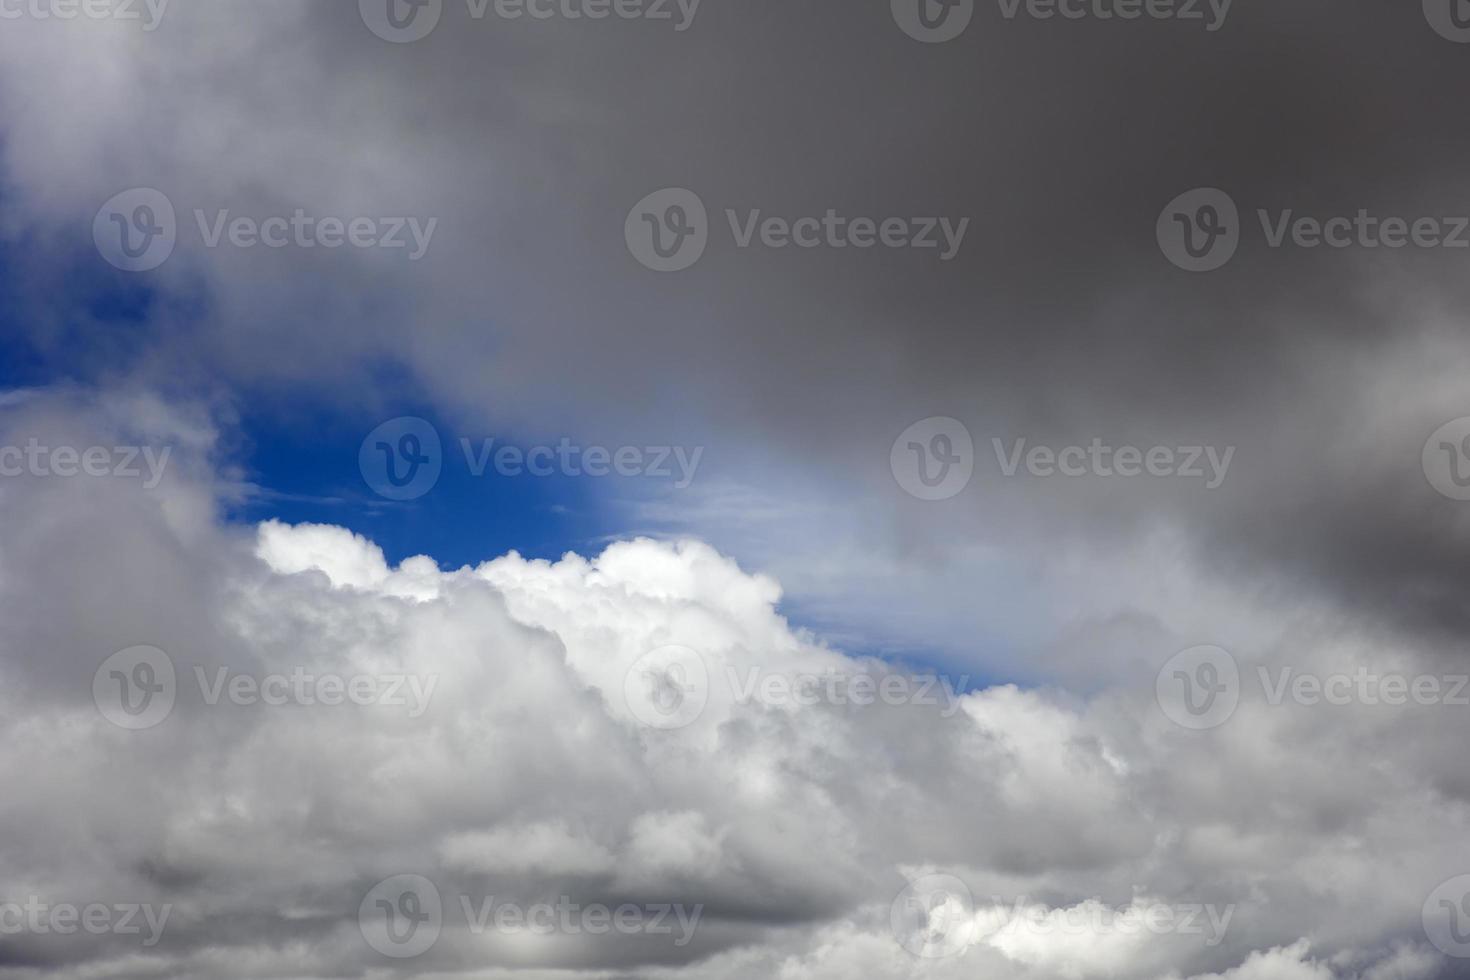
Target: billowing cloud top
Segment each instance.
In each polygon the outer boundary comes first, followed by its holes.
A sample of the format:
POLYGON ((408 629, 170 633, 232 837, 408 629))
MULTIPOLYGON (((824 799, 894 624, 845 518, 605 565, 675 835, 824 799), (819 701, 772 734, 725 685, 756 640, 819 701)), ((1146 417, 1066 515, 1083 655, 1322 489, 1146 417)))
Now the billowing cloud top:
MULTIPOLYGON (((267 522, 247 532, 220 524, 210 422, 152 401, 41 396, 20 404, 4 437, 46 432, 52 444, 115 447, 146 437, 175 445, 165 480, 17 478, 0 493, 0 602, 7 615, 0 759, 6 834, 0 845, 0 976, 115 977, 557 976, 784 977, 1039 977, 1424 978, 1450 963, 1420 921, 1439 884, 1458 870, 1466 830, 1457 761, 1464 708, 1356 704, 1324 712, 1243 694, 1228 722, 1200 731, 1180 724, 1156 697, 1153 662, 1087 694, 935 676, 845 654, 792 627, 777 610, 781 588, 697 541, 621 540, 594 556, 534 562, 512 554, 453 571, 418 557, 391 568, 375 544, 339 527, 267 522), (55 909, 98 907, 95 936, 55 909)), ((1295 636, 1238 651, 1241 672, 1367 663, 1355 642, 1305 625, 1295 636)))
POLYGON ((0 978, 552 976, 729 978, 915 977, 1404 980, 1463 974, 1470 949, 1465 677, 1470 348, 1467 343, 1464 0, 1326 5, 1315 0, 907 0, 760 5, 747 0, 0 1, 0 327, 17 375, 57 387, 0 396, 0 978), (287 499, 242 468, 242 406, 287 416, 304 401, 338 426, 402 416, 409 400, 443 426, 444 467, 459 466, 460 437, 690 450, 685 485, 619 484, 617 534, 552 563, 509 554, 457 569, 384 549, 339 521, 239 521, 239 503, 287 499))

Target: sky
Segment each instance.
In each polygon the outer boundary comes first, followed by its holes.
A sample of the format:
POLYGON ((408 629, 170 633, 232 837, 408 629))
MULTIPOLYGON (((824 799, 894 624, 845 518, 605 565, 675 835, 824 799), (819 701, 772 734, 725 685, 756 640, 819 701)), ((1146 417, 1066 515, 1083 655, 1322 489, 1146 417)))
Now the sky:
POLYGON ((1470 344, 1467 304, 1470 13, 1461 0, 1334 4, 1313 0, 903 0, 766 5, 713 0, 0 0, 0 617, 0 980, 499 977, 688 980, 995 977, 999 980, 1429 980, 1470 976, 1470 785, 1464 583, 1470 572, 1470 344))

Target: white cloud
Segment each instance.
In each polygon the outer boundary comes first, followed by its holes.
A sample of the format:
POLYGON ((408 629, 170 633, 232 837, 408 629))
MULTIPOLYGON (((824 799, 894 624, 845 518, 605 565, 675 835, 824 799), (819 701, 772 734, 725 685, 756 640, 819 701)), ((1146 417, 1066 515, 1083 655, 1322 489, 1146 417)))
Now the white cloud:
MULTIPOLYGON (((1093 695, 998 684, 966 694, 952 716, 936 705, 742 702, 728 687, 728 670, 881 672, 793 628, 776 609, 780 587, 698 542, 617 541, 600 554, 534 562, 513 554, 454 571, 417 558, 390 568, 377 545, 342 528, 268 523, 243 531, 217 518, 218 478, 207 441, 178 437, 178 467, 152 492, 122 479, 16 478, 0 486, 0 606, 12 615, 1 664, 0 779, 6 786, 0 876, 9 893, 72 901, 169 902, 175 907, 163 943, 140 951, 119 938, 9 937, 8 956, 48 963, 54 976, 331 976, 367 973, 495 975, 497 969, 635 970, 666 977, 995 977, 1105 976, 1139 980, 1210 973, 1238 980, 1307 980, 1360 973, 1378 980, 1416 980, 1440 961, 1415 942, 1420 903, 1463 853, 1464 813, 1434 801, 1462 723, 1452 713, 1325 716, 1242 704, 1240 722, 1206 734, 1174 728, 1153 706, 1151 678, 1126 678, 1093 695), (467 928, 460 897, 534 903, 552 895, 580 903, 675 903, 703 908, 691 943, 676 948, 660 936, 485 936, 467 928), (388 704, 205 703, 195 670, 206 676, 405 676, 437 679, 422 715, 388 704), (446 897, 444 935, 419 961, 390 963, 365 944, 355 922, 356 905, 378 879, 408 873, 429 877, 446 897), (969 889, 981 928, 965 955, 927 960, 906 952, 890 925, 890 906, 908 880, 926 871, 954 875, 969 889), (92 705, 92 674, 109 653, 143 642, 166 650, 178 670, 178 704, 159 726, 136 733, 113 727, 92 705), (695 648, 710 672, 708 705, 687 728, 664 731, 641 724, 623 681, 645 652, 673 643, 695 648), (1193 903, 1236 907, 1219 942, 1183 932, 1141 937, 1113 927, 1101 912, 1193 903), (1344 772, 1321 768, 1332 757, 1382 777, 1381 791, 1344 793, 1344 772), (1014 915, 1017 902, 1050 923, 1098 910, 1083 931, 1027 929, 1014 915)), ((43 397, 11 407, 0 440, 38 431, 88 444, 136 429, 133 407, 43 397)), ((153 433, 201 432, 200 424, 166 424, 152 405, 153 433)))

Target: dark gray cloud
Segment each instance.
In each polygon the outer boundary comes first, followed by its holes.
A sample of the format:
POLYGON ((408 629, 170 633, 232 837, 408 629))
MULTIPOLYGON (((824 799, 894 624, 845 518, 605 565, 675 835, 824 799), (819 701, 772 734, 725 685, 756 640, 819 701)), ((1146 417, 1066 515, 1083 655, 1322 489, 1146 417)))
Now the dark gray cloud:
POLYGON ((1429 430, 1461 412, 1414 381, 1416 353, 1438 344, 1419 370, 1462 356, 1460 251, 1268 247, 1255 210, 1303 215, 1452 216, 1463 210, 1465 54, 1412 6, 1302 2, 1233 5, 1219 31, 1199 21, 1006 18, 999 3, 979 3, 967 32, 946 44, 918 44, 899 30, 885 5, 810 4, 776 10, 704 2, 684 32, 671 22, 472 19, 465 4, 448 2, 437 30, 416 44, 386 44, 347 6, 224 12, 180 5, 154 33, 130 35, 91 24, 20 23, 15 44, 102 61, 128 81, 98 112, 98 134, 75 135, 37 106, 13 106, 11 156, 17 216, 49 240, 113 184, 150 183, 176 198, 187 239, 162 277, 143 370, 340 383, 342 398, 363 398, 362 375, 387 359, 409 363, 429 394, 466 418, 557 432, 696 438, 718 447, 709 465, 749 479, 756 450, 831 485, 870 472, 892 435, 926 414, 959 416, 978 438, 1238 445, 1231 481, 1209 496, 1181 486, 987 488, 966 524, 978 536, 1001 524, 1087 536, 1124 532, 1162 516, 1186 526, 1219 565, 1329 590, 1364 609, 1452 630, 1460 625, 1453 594, 1464 550, 1443 530, 1454 506, 1426 488, 1414 459, 1429 430), (201 249, 189 209, 238 213, 414 214, 441 218, 433 248, 420 263, 323 251, 201 249), (775 215, 969 217, 963 248, 950 263, 925 250, 735 248, 724 209, 775 215), (623 217, 638 198, 665 185, 694 189, 710 209, 712 243, 693 269, 656 276, 631 259, 622 239, 623 217), (1240 208, 1243 240, 1233 261, 1213 274, 1186 274, 1165 261, 1154 238, 1155 218, 1173 196, 1200 185, 1226 189, 1240 208), (1374 364, 1402 364, 1403 398, 1375 390, 1374 364), (48 186, 32 153, 64 152, 73 164, 48 186), (188 38, 209 37, 216 58, 188 56, 188 38), (1357 438, 1371 417, 1381 424, 1371 445, 1357 438))
MULTIPOLYGON (((589 900, 644 895, 635 821, 650 811, 718 817, 723 864, 703 880, 660 871, 652 893, 708 903, 715 926, 689 954, 563 947, 538 962, 610 968, 701 960, 710 976, 851 974, 826 948, 867 950, 903 873, 934 863, 961 870, 976 891, 1026 892, 1056 908, 1147 886, 1168 897, 1241 902, 1240 928, 1222 948, 1135 956, 1119 975, 1319 976, 1290 945, 1311 934, 1340 975, 1421 977, 1438 964, 1376 964, 1395 941, 1417 942, 1424 889, 1451 872, 1466 790, 1461 717, 1267 712, 1248 705, 1222 740, 1192 740, 1149 715, 1154 671, 1175 650, 1209 641, 1236 648, 1243 664, 1460 663, 1467 505, 1435 491, 1420 464, 1425 439, 1467 408, 1464 249, 1270 246, 1256 213, 1449 219, 1470 213, 1463 174, 1469 48, 1438 36, 1416 4, 1236 1, 1219 31, 1197 22, 1006 19, 997 3, 979 3, 966 33, 941 45, 912 41, 881 2, 755 5, 703 0, 688 31, 657 21, 474 20, 453 0, 429 38, 399 45, 374 37, 351 4, 175 5, 153 33, 122 24, 9 21, 0 37, 6 238, 24 281, 13 285, 16 342, 45 363, 127 391, 301 386, 348 406, 392 399, 371 381, 391 363, 465 430, 705 445, 704 482, 688 495, 634 501, 628 512, 656 531, 695 531, 786 581, 792 603, 879 646, 916 647, 977 672, 975 717, 747 715, 725 719, 717 758, 652 755, 601 709, 600 643, 637 645, 675 613, 638 608, 601 635, 586 622, 616 605, 582 581, 551 611, 528 600, 545 576, 511 564, 495 587, 453 585, 421 610, 374 578, 361 596, 311 570, 328 559, 372 579, 375 563, 333 535, 291 575, 261 566, 244 535, 217 528, 217 506, 231 491, 206 412, 180 419, 161 397, 96 417, 78 404, 30 409, 12 429, 64 442, 174 439, 190 482, 147 496, 130 486, 9 484, 0 500, 0 611, 11 624, 6 691, 58 713, 106 652, 136 642, 186 650, 207 666, 334 661, 345 645, 443 655, 486 635, 540 652, 509 693, 478 674, 446 713, 465 741, 414 747, 413 732, 271 730, 233 712, 179 714, 198 742, 169 748, 182 780, 129 752, 74 768, 51 746, 52 772, 14 813, 6 863, 96 892, 101 881, 189 900, 169 969, 218 970, 208 947, 265 937, 260 975, 352 975, 375 962, 352 933, 350 897, 401 862, 438 872, 439 838, 571 815, 626 863, 566 886, 589 900), (318 215, 439 219, 423 259, 385 250, 204 247, 193 210, 264 218, 302 209, 318 215), (947 262, 936 249, 738 248, 724 210, 767 215, 969 219, 962 248, 947 262), (991 442, 1235 448, 1226 479, 1003 476, 991 442), (100 202, 129 186, 158 187, 176 207, 182 232, 173 258, 143 279, 112 272, 91 252, 90 225, 100 202), (889 469, 889 446, 919 418, 957 417, 975 438, 975 477, 956 499, 929 504, 903 492, 889 469), (1207 274, 1176 269, 1154 238, 1163 206, 1193 187, 1222 188, 1239 208, 1241 242, 1231 262, 1207 274), (710 245, 682 272, 646 270, 623 241, 629 208, 661 187, 690 188, 708 209, 710 245), (130 800, 94 852, 77 853, 49 824, 91 791, 130 800), (113 333, 97 297, 136 288, 135 324, 113 333), (392 794, 347 777, 387 760, 404 765, 392 794), (332 753, 274 768, 261 761, 325 737, 332 753), (478 737, 506 748, 464 778, 463 755, 478 737), (581 728, 526 714, 538 698, 565 705, 581 728), (224 848, 237 835, 264 856, 255 867, 224 848), (1276 945, 1279 973, 1246 960, 1276 945), (1024 693, 988 685, 1011 678, 1048 687, 1024 693), (208 778, 229 764, 235 800, 208 778)), ((1056 968, 1023 946, 984 954, 1019 978, 1056 968)), ((689 606, 717 636, 731 624, 702 596, 689 606)), ((435 964, 485 963, 453 936, 435 964)), ((874 971, 914 976, 914 963, 872 957, 874 971)), ((0 964, 53 954, 0 944, 0 964)))

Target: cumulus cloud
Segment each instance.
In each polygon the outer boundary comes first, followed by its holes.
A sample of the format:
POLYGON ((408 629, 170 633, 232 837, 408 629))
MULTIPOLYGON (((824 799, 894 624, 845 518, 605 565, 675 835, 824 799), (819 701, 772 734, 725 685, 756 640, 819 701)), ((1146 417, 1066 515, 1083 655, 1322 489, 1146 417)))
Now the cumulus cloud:
POLYGON ((1010 20, 983 3, 967 36, 945 45, 914 44, 881 3, 703 4, 687 31, 652 22, 476 19, 454 0, 429 38, 402 46, 373 35, 356 4, 173 2, 153 29, 115 17, 0 21, 0 220, 6 336, 20 362, 101 388, 0 394, 0 446, 98 449, 102 475, 27 471, 0 480, 0 900, 172 906, 161 942, 30 930, 0 935, 0 977, 647 975, 672 978, 1055 977, 1414 980, 1457 972, 1425 934, 1425 901, 1462 867, 1470 786, 1462 706, 1279 696, 1298 680, 1463 673, 1467 512, 1427 483, 1419 453, 1437 425, 1464 414, 1466 288, 1458 250, 1274 248, 1255 234, 1256 209, 1305 215, 1446 216, 1464 210, 1463 50, 1434 34, 1417 4, 1242 3, 1216 33, 1169 21, 1010 20), (256 396, 296 385, 371 429, 408 393, 462 433, 705 449, 693 486, 666 495, 642 484, 612 504, 628 534, 551 562, 508 553, 465 568, 387 559, 376 541, 335 524, 231 523, 232 505, 258 492, 236 465, 232 416, 256 396), (972 221, 959 255, 737 246, 725 209, 771 216, 935 214, 972 221), (1233 448, 1228 478, 1213 490, 1191 480, 1006 476, 998 444, 1233 448), (297 214, 438 221, 422 258, 384 249, 210 246, 209 226, 297 214), (1210 184, 1232 194, 1253 237, 1215 274, 1185 275, 1160 254, 1153 227, 1166 200, 1210 184), (695 189, 719 232, 699 264, 674 276, 649 273, 622 241, 633 202, 668 185, 695 189), (975 437, 975 476, 964 494, 934 504, 905 494, 888 463, 892 441, 918 418, 956 417, 975 437), (134 186, 166 194, 181 228, 172 258, 142 278, 116 272, 92 247, 101 202, 134 186), (496 902, 700 907, 690 936, 478 929, 496 902), (1229 721, 1196 731, 1161 710, 1154 683, 1168 657, 1203 643, 1231 652, 1242 684, 1229 721), (405 873, 434 883, 444 932, 416 958, 385 957, 359 926, 377 883, 405 873), (140 693, 158 683, 152 648, 175 670, 176 698, 158 724, 129 731, 98 710, 96 690, 140 693), (1233 912, 1221 937, 1120 930, 1120 919, 1194 905, 1233 912), (914 955, 965 934, 964 955, 914 955))
MULTIPOLYGON (((1332 716, 1242 699, 1238 717, 1216 731, 1186 731, 1163 715, 1149 676, 1125 676, 1100 690, 969 684, 948 715, 942 699, 854 697, 861 687, 814 688, 816 697, 748 696, 748 675, 813 678, 910 676, 891 665, 846 654, 783 618, 778 584, 697 541, 619 540, 595 555, 531 561, 513 553, 455 570, 418 557, 392 567, 375 544, 342 528, 272 522, 240 530, 218 518, 222 481, 209 424, 187 409, 125 400, 104 404, 46 396, 8 410, 4 442, 38 430, 79 445, 109 445, 128 432, 178 445, 169 478, 149 492, 125 477, 17 477, 0 492, 0 603, 21 615, 3 643, 1 901, 170 907, 159 941, 23 930, 0 937, 0 976, 495 976, 512 969, 700 978, 945 977, 1368 977, 1419 980, 1447 967, 1420 927, 1420 907, 1462 854, 1464 806, 1445 792, 1464 724, 1453 711, 1347 710, 1332 716), (105 657, 142 644, 162 650, 178 675, 173 710, 149 727, 129 731, 111 721, 92 683, 105 657), (441 902, 441 934, 414 959, 386 957, 369 942, 358 913, 379 883, 406 874, 430 881, 441 902), (692 649, 709 679, 674 678, 704 706, 680 728, 647 723, 652 690, 628 678, 652 650, 692 649), (497 908, 670 908, 671 931, 496 926, 497 908), (942 904, 921 884, 937 875, 948 882, 942 904), (960 935, 961 947, 933 957, 936 939, 960 935)), ((1316 631, 1295 639, 1345 657, 1352 649, 1316 631)))

